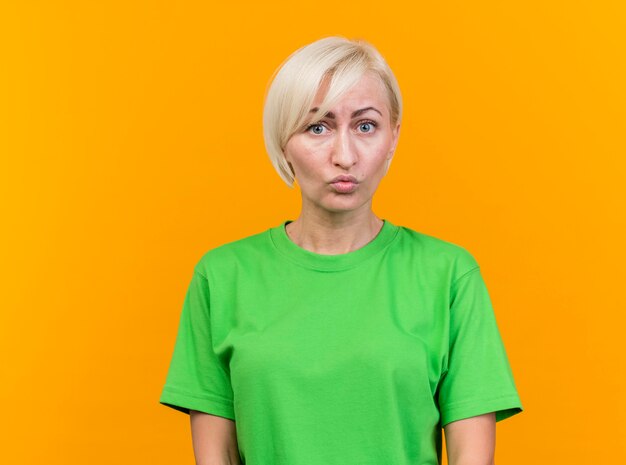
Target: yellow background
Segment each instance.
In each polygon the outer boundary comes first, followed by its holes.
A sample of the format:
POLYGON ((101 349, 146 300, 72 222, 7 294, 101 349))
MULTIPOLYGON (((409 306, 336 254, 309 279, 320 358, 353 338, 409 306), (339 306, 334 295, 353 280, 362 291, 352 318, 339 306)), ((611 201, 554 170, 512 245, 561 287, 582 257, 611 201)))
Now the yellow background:
POLYGON ((405 113, 396 157, 375 198, 374 209, 380 217, 467 247, 482 267, 525 411, 498 424, 496 464, 578 464, 621 463, 625 457, 624 323, 626 99, 626 8, 623 2, 529 1, 457 2, 188 2, 134 1, 80 2, 8 1, 0 6, 0 184, 2 203, 2 286, 0 331, 2 423, 1 464, 193 464, 188 417, 158 403, 174 341, 181 306, 194 264, 206 250, 297 217, 300 204, 299 191, 289 189, 273 170, 262 144, 262 105, 268 78, 285 57, 299 47, 329 34, 365 38, 379 48, 397 75, 404 97, 405 113))

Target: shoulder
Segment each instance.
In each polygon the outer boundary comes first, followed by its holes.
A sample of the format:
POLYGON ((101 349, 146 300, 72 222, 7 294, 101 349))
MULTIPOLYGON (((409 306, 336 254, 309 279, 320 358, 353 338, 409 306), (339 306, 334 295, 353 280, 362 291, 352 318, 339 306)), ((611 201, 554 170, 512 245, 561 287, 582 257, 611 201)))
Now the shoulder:
POLYGON ((464 246, 448 240, 421 232, 405 226, 400 226, 402 238, 401 245, 402 243, 403 254, 407 254, 418 257, 420 262, 435 269, 445 269, 451 279, 455 279, 472 270, 479 267, 479 265, 473 254, 464 246))
POLYGON ((267 250, 270 244, 269 233, 268 229, 228 242, 222 244, 210 249, 203 254, 197 262, 194 269, 201 274, 207 276, 211 270, 219 269, 230 268, 239 264, 243 264, 258 260, 267 250))

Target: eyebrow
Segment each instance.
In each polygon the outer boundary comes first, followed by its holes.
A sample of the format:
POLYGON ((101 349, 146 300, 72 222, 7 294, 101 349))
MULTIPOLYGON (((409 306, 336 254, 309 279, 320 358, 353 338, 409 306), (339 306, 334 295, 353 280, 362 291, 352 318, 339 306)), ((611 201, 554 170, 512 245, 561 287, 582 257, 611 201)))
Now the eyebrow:
MULTIPOLYGON (((382 116, 383 116, 381 112, 377 109, 374 107, 371 106, 357 110, 352 113, 351 118, 357 117, 358 116, 370 110, 373 110, 377 112, 382 116)), ((328 112, 325 116, 331 119, 335 119, 335 114, 332 112, 328 112)), ((310 113, 314 113, 320 109, 318 107, 314 107, 314 108, 310 110, 310 113)))

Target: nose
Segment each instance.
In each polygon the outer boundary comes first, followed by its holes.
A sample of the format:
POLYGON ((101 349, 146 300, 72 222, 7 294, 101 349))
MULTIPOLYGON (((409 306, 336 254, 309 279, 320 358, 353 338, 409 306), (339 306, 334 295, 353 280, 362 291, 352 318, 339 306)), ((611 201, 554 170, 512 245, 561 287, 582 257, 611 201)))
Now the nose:
POLYGON ((333 143, 332 150, 332 160, 333 164, 340 166, 343 168, 348 169, 357 162, 357 155, 353 145, 353 142, 347 129, 345 130, 337 130, 333 143))

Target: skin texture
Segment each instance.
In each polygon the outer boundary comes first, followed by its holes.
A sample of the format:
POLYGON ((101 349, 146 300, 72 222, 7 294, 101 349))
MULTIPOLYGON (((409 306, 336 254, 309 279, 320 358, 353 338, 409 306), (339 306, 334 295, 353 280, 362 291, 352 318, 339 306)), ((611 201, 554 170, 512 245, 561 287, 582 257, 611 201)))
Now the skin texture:
POLYGON ((444 431, 446 443, 447 458, 450 465, 494 465, 496 428, 495 413, 491 412, 486 414, 473 417, 452 422, 444 426, 444 431))
POLYGON ((240 461, 237 440, 235 422, 226 418, 193 410, 190 410, 190 418, 193 448, 196 462, 196 465, 240 465, 240 461))
MULTIPOLYGON (((357 249, 371 241, 382 227, 382 221, 372 211, 372 198, 391 161, 399 136, 400 124, 391 125, 388 98, 382 82, 375 74, 366 73, 356 85, 344 94, 340 100, 330 111, 335 116, 326 115, 316 116, 311 114, 311 122, 318 125, 299 130, 289 140, 284 150, 285 157, 292 168, 301 191, 302 207, 300 216, 285 228, 291 240, 301 247, 320 254, 341 254, 357 249), (350 193, 338 193, 329 182, 337 175, 354 175, 358 182, 357 189, 350 193), (369 110, 352 118, 352 112, 371 106, 379 111, 369 110)), ((318 107, 327 91, 328 81, 324 79, 313 102, 312 108, 318 107)))

